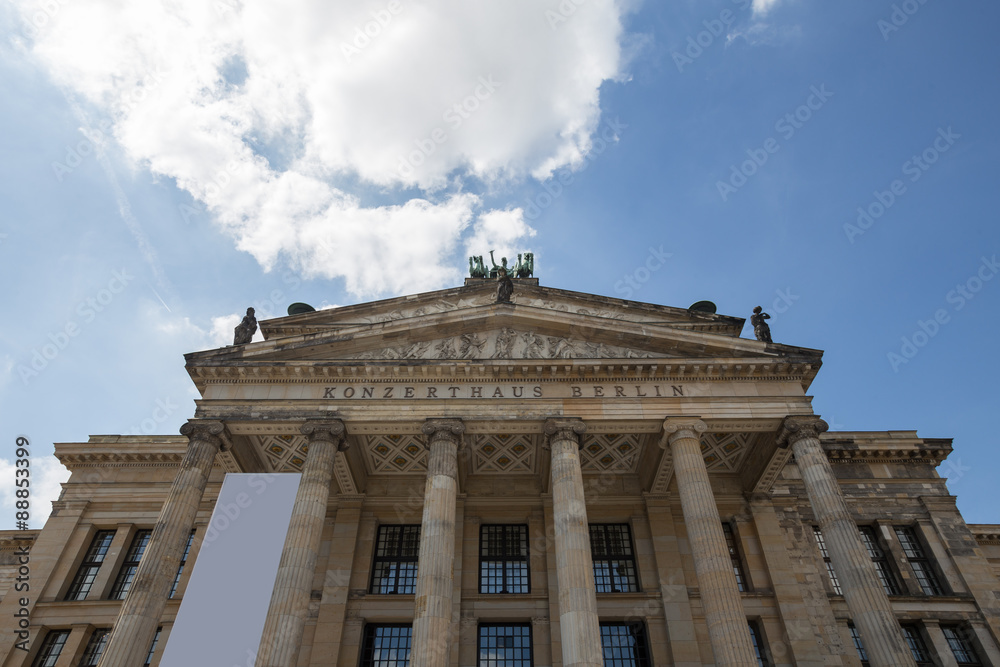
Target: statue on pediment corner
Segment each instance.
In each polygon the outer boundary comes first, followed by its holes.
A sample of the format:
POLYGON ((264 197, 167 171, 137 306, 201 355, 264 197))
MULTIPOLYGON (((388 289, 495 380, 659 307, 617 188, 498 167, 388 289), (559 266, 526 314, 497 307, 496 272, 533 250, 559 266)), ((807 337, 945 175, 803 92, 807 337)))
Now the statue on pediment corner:
POLYGON ((770 319, 770 315, 762 311, 762 306, 756 306, 753 310, 753 314, 750 319, 751 324, 754 329, 754 333, 757 340, 766 343, 773 343, 768 323, 764 321, 770 319))
POLYGON ((233 345, 243 345, 251 342, 253 337, 257 330, 257 322, 255 318, 255 311, 253 307, 249 307, 246 312, 245 316, 240 323, 234 329, 234 341, 233 345))

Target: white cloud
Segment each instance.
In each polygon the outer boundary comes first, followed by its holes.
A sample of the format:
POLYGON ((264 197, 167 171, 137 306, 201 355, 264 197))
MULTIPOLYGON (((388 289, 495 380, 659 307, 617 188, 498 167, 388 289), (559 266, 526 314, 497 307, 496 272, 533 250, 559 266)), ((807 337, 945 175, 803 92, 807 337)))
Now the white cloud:
POLYGON ((16 0, 26 21, 49 8, 48 19, 35 36, 31 49, 57 82, 115 120, 114 136, 134 161, 173 179, 212 212, 220 225, 267 270, 285 261, 309 277, 343 277, 353 295, 428 289, 459 278, 448 258, 483 204, 470 184, 487 186, 529 176, 545 178, 561 166, 582 166, 600 117, 599 90, 602 81, 623 79, 621 5, 612 0, 588 0, 555 24, 545 15, 558 5, 528 0, 482 3, 441 0, 371 0, 352 3, 327 3, 314 0, 243 4, 236 0, 120 3, 109 0, 16 0), (371 205, 364 200, 373 188, 398 199, 393 205, 371 205), (417 188, 420 197, 399 198, 400 188, 417 188), (346 180, 362 184, 354 193, 338 185, 346 180))
POLYGON ((755 15, 763 15, 770 11, 774 6, 778 4, 781 0, 753 0, 753 11, 755 15))
MULTIPOLYGON (((46 456, 32 456, 30 467, 30 516, 29 523, 31 528, 41 528, 51 511, 51 502, 58 499, 61 492, 61 484, 69 479, 70 473, 53 455, 46 456)), ((17 498, 15 494, 17 489, 13 483, 16 471, 15 462, 11 460, 0 458, 0 478, 11 482, 0 486, 0 506, 3 510, 4 516, 15 518, 17 498)))
POLYGON ((505 210, 495 210, 482 214, 474 226, 473 233, 466 241, 466 255, 482 255, 487 269, 492 266, 489 254, 489 250, 495 250, 494 260, 499 266, 503 257, 508 259, 508 266, 515 266, 518 253, 532 250, 522 244, 515 246, 516 241, 536 236, 536 231, 525 222, 520 208, 505 210))

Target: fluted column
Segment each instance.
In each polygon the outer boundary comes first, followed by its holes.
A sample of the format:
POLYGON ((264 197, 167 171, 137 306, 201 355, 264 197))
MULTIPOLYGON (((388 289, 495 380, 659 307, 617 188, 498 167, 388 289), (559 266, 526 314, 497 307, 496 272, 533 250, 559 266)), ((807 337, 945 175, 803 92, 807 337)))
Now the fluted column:
POLYGON ((717 667, 755 667, 757 663, 737 583, 706 466, 701 451, 700 434, 706 430, 706 425, 697 418, 668 418, 663 424, 671 452, 687 534, 692 554, 711 644, 717 667))
POLYGON ((308 436, 308 450, 275 580, 269 607, 255 663, 256 667, 285 667, 295 664, 304 629, 319 547, 324 525, 336 452, 346 450, 345 429, 342 420, 309 420, 299 430, 308 436))
POLYGON ((845 599, 873 667, 895 667, 916 665, 877 574, 874 565, 861 540, 857 526, 849 511, 828 459, 819 441, 819 434, 827 430, 828 424, 817 416, 787 416, 778 435, 779 446, 791 446, 817 521, 822 532, 845 599))
POLYGON ((587 430, 583 421, 572 419, 549 419, 545 425, 545 432, 548 436, 551 453, 550 473, 552 498, 562 662, 564 667, 601 667, 603 663, 594 576, 579 450, 582 445, 580 436, 587 430))
POLYGON ((181 433, 189 437, 189 445, 169 491, 134 579, 120 610, 107 646, 99 663, 99 667, 134 667, 144 663, 161 617, 189 535, 192 529, 216 455, 222 446, 220 436, 224 429, 223 422, 192 419, 181 427, 181 433))
POLYGON ((451 633, 456 503, 458 479, 457 454, 465 428, 459 419, 429 419, 421 429, 428 435, 428 450, 427 473, 421 529, 410 664, 414 667, 446 667, 449 660, 451 645, 457 638, 451 633))

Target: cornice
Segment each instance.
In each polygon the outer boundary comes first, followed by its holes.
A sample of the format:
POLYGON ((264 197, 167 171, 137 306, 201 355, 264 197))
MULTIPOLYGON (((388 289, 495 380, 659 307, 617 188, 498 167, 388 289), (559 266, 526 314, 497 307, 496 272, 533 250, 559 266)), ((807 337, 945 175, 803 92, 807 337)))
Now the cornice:
POLYGON ((832 464, 869 463, 916 464, 932 464, 936 466, 943 462, 951 452, 952 448, 950 444, 944 445, 940 443, 926 444, 904 444, 893 446, 866 445, 862 446, 823 442, 822 447, 832 464))
POLYGON ((968 528, 973 534, 977 542, 981 545, 1000 546, 1000 525, 994 524, 968 524, 968 528))

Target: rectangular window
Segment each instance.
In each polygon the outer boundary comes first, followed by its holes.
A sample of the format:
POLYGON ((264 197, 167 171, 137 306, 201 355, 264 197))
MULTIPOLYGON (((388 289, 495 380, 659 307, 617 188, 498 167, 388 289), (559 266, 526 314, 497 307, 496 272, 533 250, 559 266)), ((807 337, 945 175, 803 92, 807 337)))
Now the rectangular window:
POLYGON ((929 666, 933 664, 925 642, 919 628, 915 625, 911 624, 902 624, 902 628, 904 636, 914 659, 918 666, 929 666))
POLYGON ((652 663, 649 657, 648 645, 644 625, 640 622, 635 623, 600 623, 600 630, 604 667, 651 667, 652 663))
POLYGON ((375 594, 414 594, 418 565, 420 525, 384 525, 379 527, 377 536, 370 593, 375 594))
POLYGON ((904 526, 895 526, 894 528, 905 555, 924 594, 936 596, 943 595, 943 589, 939 581, 913 528, 904 526))
POLYGON ((69 630, 53 630, 48 632, 38 654, 32 664, 35 667, 54 667, 59 659, 64 646, 70 634, 69 630))
POLYGON ((115 530, 101 530, 96 532, 90 546, 70 587, 65 599, 69 601, 84 600, 89 593, 99 570, 103 562, 115 533, 115 530))
POLYGON ((748 621, 748 625, 757 662, 758 667, 770 667, 770 662, 767 657, 762 635, 758 624, 754 621, 748 621))
POLYGON ((478 667, 531 667, 532 663, 531 628, 526 624, 484 624, 479 626, 478 653, 478 667))
POLYGON ((153 660, 154 654, 156 650, 160 637, 162 631, 162 627, 158 627, 153 639, 149 652, 145 661, 143 667, 151 667, 153 660))
POLYGON ((366 625, 362 645, 360 667, 409 667, 412 632, 412 627, 408 625, 366 625))
POLYGON ((880 581, 887 595, 899 595, 899 589, 896 580, 884 551, 879 544, 874 528, 870 526, 859 526, 859 533, 870 558, 874 564, 880 581))
POLYGON ((501 593, 526 594, 530 592, 527 539, 527 525, 482 525, 480 533, 480 593, 501 593))
POLYGON ((173 598, 175 595, 191 549, 195 532, 193 529, 190 534, 177 571, 168 598, 173 598))
POLYGON ((815 538, 826 568, 834 592, 838 595, 842 595, 842 591, 839 582, 828 553, 824 538, 819 527, 814 525, 813 529, 815 538))
POLYGON ((110 629, 99 629, 94 631, 89 640, 80 663, 78 667, 96 667, 99 662, 107 643, 110 633, 110 629))
POLYGON ((748 589, 747 580, 743 570, 742 562, 735 535, 731 525, 723 522, 722 526, 730 556, 739 591, 745 593, 748 589))
POLYGON ((852 622, 848 626, 851 637, 859 658, 863 667, 870 667, 870 665, 867 654, 862 642, 860 634, 852 622))
POLYGON ((628 524, 590 524, 590 537, 596 589, 597 593, 624 592, 635 592, 639 590, 634 552, 628 524))
POLYGON ((962 666, 980 666, 981 662, 970 638, 968 630, 962 626, 950 626, 942 625, 941 629, 951 649, 957 663, 962 666))
POLYGON ((151 537, 152 530, 139 530, 135 533, 123 564, 119 572, 109 599, 123 600, 126 596, 137 571, 139 564, 151 537))

